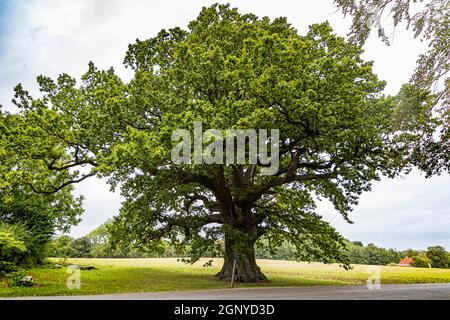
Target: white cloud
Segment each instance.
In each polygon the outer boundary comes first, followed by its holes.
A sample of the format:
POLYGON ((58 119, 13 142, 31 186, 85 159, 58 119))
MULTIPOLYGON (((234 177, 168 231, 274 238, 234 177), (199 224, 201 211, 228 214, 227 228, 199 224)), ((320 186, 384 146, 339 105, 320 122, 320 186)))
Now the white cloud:
MULTIPOLYGON (((161 29, 176 26, 185 27, 189 21, 194 19, 202 7, 213 3, 205 0, 185 1, 163 0, 155 1, 83 0, 33 0, 9 3, 6 10, 0 12, 1 23, 7 27, 0 34, 0 67, 2 78, 0 85, 0 103, 11 109, 12 88, 21 81, 32 93, 37 94, 35 77, 41 73, 55 78, 60 73, 65 72, 79 78, 91 60, 101 68, 113 66, 121 77, 130 78, 130 73, 126 71, 122 64, 127 45, 137 38, 143 39, 153 36, 161 29)), ((356 224, 348 225, 331 209, 325 205, 320 206, 327 220, 331 221, 343 234, 351 239, 393 247, 424 247, 430 244, 438 243, 450 248, 450 219, 448 191, 450 184, 450 176, 446 175, 427 180, 415 172, 404 180, 399 179, 379 182, 374 185, 373 191, 362 196, 360 203, 351 216, 356 224)), ((371 37, 365 47, 364 58, 375 61, 374 68, 380 79, 388 80, 387 92, 393 94, 407 81, 414 70, 416 59, 425 46, 398 27, 391 47, 384 46, 377 37, 371 37)), ((308 25, 328 19, 337 33, 344 36, 348 31, 350 20, 343 17, 332 5, 332 0, 305 2, 283 0, 273 1, 228 1, 243 12, 252 12, 260 16, 278 17, 285 16, 302 33, 306 32, 308 25)), ((95 180, 77 186, 77 191, 85 195, 86 213, 80 226, 73 229, 73 236, 81 236, 102 223, 110 216, 117 214, 121 199, 119 195, 110 193, 105 181, 95 180)))

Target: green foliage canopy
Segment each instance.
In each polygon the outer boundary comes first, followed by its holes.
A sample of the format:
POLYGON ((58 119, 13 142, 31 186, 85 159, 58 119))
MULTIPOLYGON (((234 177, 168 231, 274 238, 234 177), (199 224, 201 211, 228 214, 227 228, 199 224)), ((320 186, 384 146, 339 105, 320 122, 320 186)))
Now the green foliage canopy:
POLYGON ((58 230, 65 232, 73 225, 77 223, 82 212, 82 197, 77 198, 72 195, 73 186, 69 186, 60 192, 44 194, 35 192, 31 181, 36 182, 42 174, 43 169, 39 160, 35 157, 32 148, 41 138, 28 131, 20 133, 20 130, 33 130, 33 124, 24 122, 24 117, 0 111, 0 225, 8 225, 18 233, 19 239, 25 243, 26 253, 19 260, 20 266, 29 266, 41 263, 45 257, 47 246, 53 234, 58 230))
POLYGON ((9 230, 4 230, 0 229, 0 276, 4 274, 4 273, 8 273, 14 270, 22 257, 26 251, 26 247, 24 243, 18 239, 14 233, 9 230))
POLYGON ((437 268, 446 268, 448 263, 448 255, 444 248, 441 246, 431 246, 427 248, 427 254, 426 252, 427 257, 430 261, 432 267, 437 268))

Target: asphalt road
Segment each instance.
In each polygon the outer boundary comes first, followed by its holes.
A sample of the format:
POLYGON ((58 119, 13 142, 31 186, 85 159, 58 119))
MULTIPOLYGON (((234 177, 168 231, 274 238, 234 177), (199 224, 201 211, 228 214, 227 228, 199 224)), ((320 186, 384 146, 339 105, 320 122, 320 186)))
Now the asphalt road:
POLYGON ((380 289, 373 289, 369 290, 366 286, 326 286, 283 288, 262 288, 240 289, 217 290, 197 291, 186 291, 147 293, 133 293, 81 296, 30 297, 19 297, 10 299, 34 299, 69 300, 179 300, 292 300, 371 300, 375 299, 386 300, 450 300, 450 283, 444 284, 421 284, 399 285, 382 285, 380 289))

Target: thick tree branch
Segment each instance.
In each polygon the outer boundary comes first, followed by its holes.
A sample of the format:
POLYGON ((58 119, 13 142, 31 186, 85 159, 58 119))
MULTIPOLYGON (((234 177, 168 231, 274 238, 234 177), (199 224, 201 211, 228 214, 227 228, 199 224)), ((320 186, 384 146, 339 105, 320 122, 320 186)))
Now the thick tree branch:
POLYGON ((337 177, 336 167, 332 172, 321 173, 307 174, 286 174, 281 177, 275 177, 263 184, 254 189, 253 191, 248 193, 248 195, 244 200, 246 204, 251 204, 258 200, 264 194, 265 194, 271 190, 269 189, 289 183, 296 182, 309 181, 325 179, 331 179, 337 177))
POLYGON ((91 159, 88 159, 84 160, 77 160, 74 162, 68 163, 64 165, 60 166, 56 166, 54 165, 55 161, 54 159, 51 163, 47 164, 47 166, 49 170, 60 171, 64 171, 64 170, 78 166, 82 166, 87 164, 97 167, 98 165, 96 162, 91 159))
POLYGON ((36 188, 33 184, 29 183, 26 184, 34 191, 32 192, 43 194, 51 194, 55 193, 59 191, 65 187, 69 185, 74 184, 81 182, 86 179, 95 175, 95 173, 90 173, 88 174, 87 174, 78 179, 72 180, 67 181, 56 187, 53 187, 52 190, 40 190, 36 188))
POLYGON ((212 214, 202 217, 198 217, 187 219, 170 219, 166 224, 166 225, 156 230, 154 234, 148 235, 144 238, 148 241, 160 239, 173 230, 174 227, 179 227, 185 230, 185 234, 189 235, 192 228, 202 226, 213 223, 224 223, 222 216, 219 214, 212 214))

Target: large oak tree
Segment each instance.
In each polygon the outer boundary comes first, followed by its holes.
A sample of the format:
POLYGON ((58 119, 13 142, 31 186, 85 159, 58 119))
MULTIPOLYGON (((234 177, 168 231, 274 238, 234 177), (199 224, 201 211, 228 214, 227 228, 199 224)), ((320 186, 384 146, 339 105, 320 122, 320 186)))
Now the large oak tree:
POLYGON ((129 241, 142 248, 157 249, 162 239, 170 240, 180 249, 189 245, 192 262, 205 254, 213 255, 223 254, 225 260, 219 278, 228 279, 235 259, 237 281, 266 281, 255 260, 254 244, 263 235, 274 248, 285 239, 293 243, 302 259, 320 259, 325 262, 337 261, 347 265, 343 238, 315 212, 317 199, 328 199, 346 220, 361 193, 370 190, 371 182, 383 175, 393 177, 408 169, 409 148, 422 133, 434 130, 429 111, 429 93, 404 86, 401 94, 409 99, 382 96, 383 84, 372 71, 372 63, 363 61, 361 47, 336 36, 327 23, 312 25, 308 33, 302 37, 283 17, 273 20, 240 13, 226 5, 214 5, 203 9, 197 19, 191 22, 186 30, 179 28, 163 30, 153 37, 130 44, 124 63, 135 72, 133 79, 126 84, 111 70, 99 70, 91 63, 78 88, 74 79, 64 73, 56 80, 41 76, 37 79, 44 97, 35 100, 19 84, 14 102, 21 108, 22 124, 15 126, 9 138, 20 168, 37 168, 41 170, 19 170, 15 176, 37 193, 56 193, 91 176, 107 176, 112 187, 120 187, 126 200, 112 230, 117 239, 129 241), (262 164, 176 164, 171 160, 172 134, 179 127, 192 132, 194 121, 202 121, 204 131, 212 128, 223 130, 230 128, 279 129, 280 167, 275 175, 261 175, 262 164))

